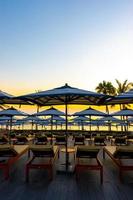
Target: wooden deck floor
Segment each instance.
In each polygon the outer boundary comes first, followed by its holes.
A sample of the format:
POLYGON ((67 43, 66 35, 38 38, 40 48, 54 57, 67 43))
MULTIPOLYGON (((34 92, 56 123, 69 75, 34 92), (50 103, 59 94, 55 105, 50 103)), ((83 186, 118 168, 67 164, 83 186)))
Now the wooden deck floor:
MULTIPOLYGON (((11 180, 5 181, 0 170, 0 199, 3 200, 62 200, 104 200, 133 200, 133 172, 129 172, 124 174, 124 182, 120 184, 118 177, 118 172, 117 168, 113 163, 111 159, 107 157, 106 160, 102 160, 104 167, 104 178, 103 185, 100 184, 99 176, 98 172, 93 171, 82 173, 77 183, 74 174, 67 174, 55 173, 53 181, 49 182, 47 172, 43 170, 33 170, 30 175, 30 182, 27 184, 25 181, 24 171, 27 158, 26 154, 12 167, 10 179, 11 180)), ((73 159, 72 155, 69 159, 73 159)), ((63 154, 61 163, 63 161, 63 154)))

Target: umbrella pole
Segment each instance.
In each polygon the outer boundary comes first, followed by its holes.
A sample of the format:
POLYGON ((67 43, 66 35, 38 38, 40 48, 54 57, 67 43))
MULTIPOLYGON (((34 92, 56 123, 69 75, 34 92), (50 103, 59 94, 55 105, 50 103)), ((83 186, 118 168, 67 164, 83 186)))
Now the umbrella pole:
POLYGON ((11 144, 11 137, 12 125, 12 117, 11 115, 10 122, 10 126, 8 134, 9 144, 11 144))
MULTIPOLYGON (((37 106, 37 114, 39 112, 39 108, 40 108, 38 104, 37 106)), ((36 125, 36 132, 38 129, 38 124, 36 123, 35 127, 36 125)))
POLYGON ((67 103, 66 101, 65 108, 65 121, 66 125, 65 129, 67 130, 65 130, 66 134, 66 146, 65 144, 66 152, 66 171, 68 171, 68 163, 69 165, 68 160, 68 148, 67 150, 68 142, 67 144, 68 140, 67 142, 68 138, 68 132, 67 134, 68 128, 68 110, 67 103))
POLYGON ((81 121, 82 127, 82 132, 84 130, 84 126, 83 121, 81 121))
POLYGON ((53 132, 53 115, 51 115, 51 146, 52 144, 53 132))
POLYGON ((91 131, 91 114, 90 116, 90 133, 91 131))

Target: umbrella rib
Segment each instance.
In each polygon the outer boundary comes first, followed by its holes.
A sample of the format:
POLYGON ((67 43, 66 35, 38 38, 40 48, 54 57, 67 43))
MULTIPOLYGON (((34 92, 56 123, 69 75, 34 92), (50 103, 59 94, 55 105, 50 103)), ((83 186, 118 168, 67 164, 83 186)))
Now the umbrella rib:
MULTIPOLYGON (((45 105, 49 102, 51 101, 51 98, 48 96, 45 97, 46 99, 44 102, 43 99, 38 99, 41 97, 36 98, 34 102, 39 103, 41 105, 45 105)), ((56 100, 60 100, 63 104, 64 102, 64 100, 58 97, 52 97, 52 100, 55 99, 56 100)), ((51 102, 52 105, 53 103, 53 105, 58 103, 54 102, 51 102)))
MULTIPOLYGON (((19 100, 23 100, 29 103, 30 104, 35 103, 33 104, 37 104, 37 102, 33 99, 32 99, 29 97, 22 97, 20 98, 19 99, 19 100)), ((41 105, 40 104, 40 106, 41 106, 41 105)))
MULTIPOLYGON (((75 102, 71 102, 80 98, 82 98, 88 101, 87 103, 86 101, 86 104, 90 102, 93 104, 94 104, 94 101, 90 99, 93 98, 95 99, 95 97, 92 97, 90 98, 86 96, 86 97, 81 95, 77 95, 75 98, 75 95, 71 95, 73 96, 68 96, 69 98, 70 99, 66 101, 69 103, 73 103, 75 102)), ((82 101, 83 101, 83 100, 82 99, 82 101)))
POLYGON ((94 98, 96 97, 86 97, 88 96, 84 97, 84 98, 94 104, 94 101, 95 100, 95 103, 97 103, 96 99, 94 98), (94 99, 94 100, 92 100, 90 99, 94 99))

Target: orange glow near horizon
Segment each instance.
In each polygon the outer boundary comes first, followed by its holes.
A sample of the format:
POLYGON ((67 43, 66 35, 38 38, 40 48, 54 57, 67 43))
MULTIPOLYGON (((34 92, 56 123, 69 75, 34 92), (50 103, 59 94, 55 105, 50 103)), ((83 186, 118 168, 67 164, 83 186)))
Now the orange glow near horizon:
MULTIPOLYGON (((106 107, 104 106, 98 106, 82 105, 68 105, 68 114, 73 114, 73 113, 81 111, 90 107, 92 108, 103 112, 106 113, 106 107)), ((33 114, 37 112, 37 105, 13 105, 13 107, 29 114, 33 114)), ((113 107, 109 106, 109 111, 110 113, 114 112, 118 110, 120 110, 119 106, 115 106, 113 107)), ((65 106, 63 105, 58 105, 56 106, 52 106, 53 107, 63 112, 65 112, 65 106)), ((50 108, 51 106, 44 106, 43 106, 39 108, 39 111, 42 111, 50 108)), ((11 104, 10 106, 12 106, 11 104)))
POLYGON ((14 84, 10 84, 5 81, 6 82, 0 82, 0 86, 1 86, 0 90, 3 90, 1 91, 6 92, 12 95, 17 96, 33 93, 37 92, 38 91, 43 91, 52 89, 58 87, 63 86, 65 83, 61 85, 55 84, 51 83, 53 84, 47 84, 47 85, 42 82, 39 82, 39 80, 37 80, 37 85, 36 82, 33 82, 28 84, 24 82, 19 82, 14 84))

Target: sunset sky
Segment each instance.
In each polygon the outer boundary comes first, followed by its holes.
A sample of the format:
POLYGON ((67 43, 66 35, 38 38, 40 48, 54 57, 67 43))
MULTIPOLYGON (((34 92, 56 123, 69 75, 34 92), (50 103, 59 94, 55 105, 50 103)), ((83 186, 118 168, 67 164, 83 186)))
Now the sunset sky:
POLYGON ((115 85, 115 78, 123 82, 126 78, 129 81, 133 81, 133 74, 131 73, 133 70, 133 0, 0 0, 0 89, 11 94, 16 95, 24 94, 34 92, 38 90, 42 90, 51 89, 55 87, 61 86, 67 83, 72 86, 94 91, 99 82, 104 81, 102 80, 111 81, 115 85))

